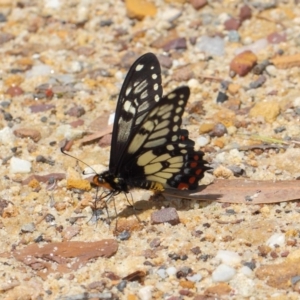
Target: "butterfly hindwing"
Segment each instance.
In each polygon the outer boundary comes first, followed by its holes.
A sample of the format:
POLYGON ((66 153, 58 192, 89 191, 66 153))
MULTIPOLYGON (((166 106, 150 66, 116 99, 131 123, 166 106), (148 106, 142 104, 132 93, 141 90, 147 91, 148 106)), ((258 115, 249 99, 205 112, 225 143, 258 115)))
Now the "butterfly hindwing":
POLYGON ((140 125, 148 112, 162 97, 161 74, 160 65, 155 55, 151 53, 147 53, 139 58, 131 67, 125 79, 120 92, 116 110, 112 139, 110 161, 109 169, 113 172, 118 172, 121 168, 123 157, 126 153, 126 147, 134 135, 136 130, 140 125))
POLYGON ((190 92, 188 87, 180 87, 164 97, 150 110, 131 141, 126 152, 124 163, 120 173, 121 177, 128 178, 128 185, 137 186, 141 184, 144 188, 147 181, 151 189, 151 182, 156 182, 161 184, 163 188, 168 187, 183 189, 193 189, 197 187, 199 179, 203 177, 203 173, 206 169, 202 161, 203 153, 194 151, 194 142, 188 138, 188 131, 180 128, 184 109, 189 97, 190 92))

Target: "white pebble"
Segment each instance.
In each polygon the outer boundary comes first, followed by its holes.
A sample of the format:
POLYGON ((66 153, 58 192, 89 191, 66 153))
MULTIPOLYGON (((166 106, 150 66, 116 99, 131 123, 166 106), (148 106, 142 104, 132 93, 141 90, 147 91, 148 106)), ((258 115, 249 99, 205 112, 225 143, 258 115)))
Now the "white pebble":
POLYGON ((170 276, 174 276, 175 275, 177 271, 175 267, 170 267, 166 269, 166 273, 170 276))
POLYGON ((4 127, 1 131, 0 129, 0 143, 3 144, 7 145, 13 142, 15 138, 13 134, 12 129, 8 127, 4 127))
POLYGON ((256 41, 255 42, 245 46, 241 47, 237 49, 236 48, 235 54, 237 55, 245 51, 249 50, 255 53, 257 53, 261 50, 267 47, 268 46, 268 42, 267 39, 263 38, 256 41))
POLYGON ((187 85, 192 89, 201 87, 200 86, 199 81, 197 79, 193 78, 191 78, 187 83, 187 85))
POLYGON ((82 71, 82 64, 78 61, 72 61, 70 64, 70 71, 73 73, 78 73, 82 71))
POLYGON ((269 247, 274 248, 275 248, 275 245, 282 246, 285 244, 285 236, 284 234, 276 233, 274 234, 268 239, 266 243, 269 247))
POLYGON ((241 273, 246 276, 248 277, 252 277, 253 276, 253 272, 250 268, 246 266, 243 266, 239 269, 240 273, 241 273))
POLYGON ((10 161, 10 169, 11 173, 29 173, 31 170, 31 164, 29 161, 21 159, 14 157, 12 157, 10 161))
POLYGON ((272 76, 276 77, 278 73, 278 72, 277 68, 273 65, 268 65, 266 68, 266 72, 272 76))
POLYGON ((221 260, 222 263, 228 265, 235 266, 241 263, 241 258, 239 254, 235 252, 226 250, 219 250, 216 256, 217 259, 221 260))
POLYGON ((197 282, 201 281, 202 277, 202 275, 200 274, 195 274, 191 276, 187 276, 187 278, 188 280, 193 282, 197 282))
POLYGON ((198 147, 202 147, 208 144, 209 143, 209 139, 204 136, 200 136, 196 139, 196 143, 198 147))
POLYGON ((43 76, 47 76, 52 74, 52 68, 49 66, 44 64, 40 64, 40 65, 33 66, 30 70, 26 72, 26 76, 27 78, 43 76))
POLYGON ((58 126, 55 132, 55 135, 58 137, 62 136, 68 140, 74 140, 82 137, 83 133, 82 130, 72 128, 69 124, 64 124, 59 126, 58 126))
POLYGON ((220 264, 214 272, 213 270, 212 276, 212 280, 215 282, 225 282, 229 281, 233 278, 236 273, 236 270, 233 268, 224 264, 220 264))
POLYGON ((61 4, 61 1, 59 0, 45 0, 44 3, 45 3, 45 7, 50 8, 56 9, 60 8, 61 4))
POLYGON ((300 107, 300 97, 296 97, 293 101, 293 106, 296 107, 300 107))
POLYGON ((214 37, 204 36, 202 36, 200 40, 196 45, 199 50, 204 52, 208 55, 213 55, 220 56, 224 55, 224 49, 225 43, 224 39, 218 36, 214 37))
POLYGON ((117 71, 114 76, 115 76, 115 79, 119 81, 123 80, 124 79, 124 75, 122 71, 117 71))
POLYGON ((157 274, 162 278, 165 279, 167 276, 166 270, 161 268, 157 270, 157 274))
POLYGON ((108 125, 112 125, 114 122, 115 117, 115 113, 113 113, 109 115, 108 124, 108 125))
POLYGON ((182 11, 176 8, 168 8, 168 9, 161 13, 160 19, 163 20, 170 22, 174 21, 176 19, 182 14, 182 11))
POLYGON ((144 286, 146 287, 142 287, 138 292, 139 298, 142 300, 151 300, 152 298, 152 293, 153 287, 151 286, 144 286))

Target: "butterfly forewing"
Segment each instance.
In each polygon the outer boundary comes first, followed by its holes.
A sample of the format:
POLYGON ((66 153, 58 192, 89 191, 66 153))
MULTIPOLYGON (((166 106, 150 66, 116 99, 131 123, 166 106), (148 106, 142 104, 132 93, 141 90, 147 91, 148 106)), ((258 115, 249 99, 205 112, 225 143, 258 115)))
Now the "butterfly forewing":
POLYGON ((139 58, 131 67, 122 86, 117 105, 112 137, 110 164, 109 168, 112 173, 117 174, 122 168, 122 162, 127 153, 128 145, 134 136, 138 127, 140 126, 148 113, 162 97, 161 74, 160 65, 155 55, 151 53, 147 53, 139 58))

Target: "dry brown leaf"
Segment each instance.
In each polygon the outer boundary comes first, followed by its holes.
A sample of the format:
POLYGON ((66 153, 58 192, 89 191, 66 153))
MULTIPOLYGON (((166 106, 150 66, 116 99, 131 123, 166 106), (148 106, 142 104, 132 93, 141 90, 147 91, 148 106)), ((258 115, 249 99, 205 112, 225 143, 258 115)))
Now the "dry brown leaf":
POLYGON ((207 200, 232 203, 248 203, 252 204, 269 203, 275 203, 300 199, 300 183, 298 180, 282 181, 266 181, 238 179, 231 180, 215 180, 211 185, 205 186, 201 186, 195 191, 180 191, 169 189, 165 190, 164 194, 182 198, 197 200, 207 200))
POLYGON ((100 138, 106 135, 111 133, 112 131, 112 125, 110 125, 106 127, 106 128, 95 133, 87 136, 81 139, 81 144, 82 144, 86 143, 91 142, 100 138))
POLYGON ((106 239, 94 242, 81 242, 77 241, 57 242, 50 243, 42 246, 37 244, 31 244, 24 248, 19 250, 18 249, 13 252, 13 256, 18 260, 36 270, 38 275, 45 279, 50 272, 66 273, 77 269, 87 264, 89 260, 100 257, 104 257, 109 258, 117 252, 118 248, 118 244, 116 240, 112 239, 106 239))

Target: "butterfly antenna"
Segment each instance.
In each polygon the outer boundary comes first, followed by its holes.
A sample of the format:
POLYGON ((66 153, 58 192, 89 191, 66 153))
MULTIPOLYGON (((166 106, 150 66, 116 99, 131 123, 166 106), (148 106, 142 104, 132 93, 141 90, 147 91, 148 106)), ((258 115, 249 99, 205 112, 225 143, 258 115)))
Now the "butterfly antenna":
MULTIPOLYGON (((94 171, 95 174, 98 174, 95 169, 80 159, 66 152, 65 147, 68 142, 67 140, 66 142, 60 149, 63 154, 68 156, 82 163, 94 171)), ((84 172, 83 173, 85 176, 84 172)))

